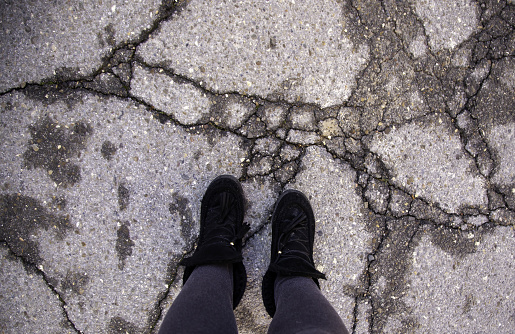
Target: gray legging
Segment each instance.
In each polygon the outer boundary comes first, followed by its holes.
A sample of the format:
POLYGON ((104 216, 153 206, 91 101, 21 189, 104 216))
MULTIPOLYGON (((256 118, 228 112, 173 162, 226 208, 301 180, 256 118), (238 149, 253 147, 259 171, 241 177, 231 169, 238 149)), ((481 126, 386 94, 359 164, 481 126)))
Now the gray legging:
MULTIPOLYGON (((232 265, 204 265, 196 268, 193 272, 168 311, 159 331, 160 334, 171 333, 238 333, 232 305, 233 284, 232 279, 232 265)), ((317 333, 348 333, 340 317, 321 292, 311 278, 303 277, 289 277, 279 276, 275 283, 275 294, 276 312, 267 333, 279 333, 283 334, 294 333, 312 334, 317 333)))

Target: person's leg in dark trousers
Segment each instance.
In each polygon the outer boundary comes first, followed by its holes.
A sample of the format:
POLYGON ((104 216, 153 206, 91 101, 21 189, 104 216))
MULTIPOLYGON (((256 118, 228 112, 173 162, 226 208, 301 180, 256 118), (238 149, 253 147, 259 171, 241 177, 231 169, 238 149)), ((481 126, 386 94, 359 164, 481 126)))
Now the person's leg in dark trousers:
POLYGON ((200 231, 198 245, 193 255, 182 260, 180 264, 185 266, 183 281, 183 288, 170 308, 158 333, 237 333, 236 321, 232 311, 239 303, 245 290, 247 277, 241 252, 242 248, 242 238, 249 229, 249 225, 243 224, 244 212, 244 196, 242 188, 237 179, 231 176, 223 175, 213 180, 206 191, 201 204, 200 231))
POLYGON ((347 334, 348 332, 339 315, 329 302, 323 295, 313 279, 309 277, 291 276, 279 276, 274 283, 276 311, 269 329, 268 334, 274 334, 278 333, 285 334, 295 333, 326 334, 333 334, 338 333, 347 334))
POLYGON ((223 265, 205 265, 197 267, 193 272, 168 311, 162 324, 160 329, 159 334, 171 333, 201 333, 226 334, 237 333, 237 328, 233 310, 233 294, 232 265, 225 264, 223 265))
POLYGON ((262 293, 265 308, 273 319, 268 333, 348 333, 342 321, 334 309, 320 291, 318 279, 325 279, 325 275, 316 269, 313 260, 313 251, 315 228, 315 221, 313 211, 309 202, 305 195, 295 190, 287 190, 278 198, 272 218, 272 236, 270 265, 263 278, 262 293))

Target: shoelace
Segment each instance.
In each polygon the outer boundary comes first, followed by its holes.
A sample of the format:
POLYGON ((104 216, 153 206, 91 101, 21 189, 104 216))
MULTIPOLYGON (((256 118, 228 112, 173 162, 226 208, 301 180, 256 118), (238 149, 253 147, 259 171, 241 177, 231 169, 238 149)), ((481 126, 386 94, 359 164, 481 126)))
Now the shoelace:
POLYGON ((308 248, 309 242, 308 237, 305 233, 305 225, 307 222, 307 216, 302 210, 292 220, 287 222, 283 233, 279 236, 278 245, 278 255, 275 262, 286 261, 293 258, 299 259, 311 268, 312 265, 310 259, 310 252, 308 248), (295 247, 286 247, 287 245, 295 242, 295 247))
POLYGON ((205 244, 219 243, 223 243, 231 246, 235 246, 236 241, 243 238, 244 235, 250 230, 250 226, 247 223, 243 224, 241 229, 238 229, 236 224, 233 220, 234 217, 230 215, 234 204, 234 198, 228 193, 220 193, 220 201, 219 205, 211 207, 208 212, 206 220, 211 220, 206 222, 205 233, 206 237, 205 244))

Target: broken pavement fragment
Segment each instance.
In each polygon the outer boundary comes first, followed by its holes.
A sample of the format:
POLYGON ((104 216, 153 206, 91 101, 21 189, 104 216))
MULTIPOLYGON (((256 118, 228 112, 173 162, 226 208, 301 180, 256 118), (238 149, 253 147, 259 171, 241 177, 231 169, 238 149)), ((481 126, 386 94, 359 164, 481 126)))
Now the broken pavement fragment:
POLYGON ((367 231, 363 214, 364 206, 356 188, 356 172, 347 164, 334 159, 324 148, 313 146, 306 149, 306 154, 302 159, 300 171, 295 178, 295 182, 286 186, 304 192, 311 202, 316 220, 314 258, 317 269, 325 273, 328 279, 320 282, 322 291, 337 311, 347 327, 351 328, 355 303, 355 296, 349 291, 357 288, 360 283, 360 276, 366 265, 367 261, 366 254, 372 253, 372 235, 367 231))
POLYGON ((131 94, 151 105, 158 110, 172 116, 180 123, 184 125, 190 125, 195 124, 201 120, 204 115, 208 113, 211 105, 209 97, 203 92, 190 83, 186 82, 180 82, 175 78, 153 69, 151 70, 139 66, 135 66, 130 93, 131 94))
POLYGON ((189 1, 186 9, 175 15, 174 19, 162 23, 159 31, 151 36, 149 40, 139 47, 137 53, 146 63, 167 68, 182 76, 192 79, 213 92, 222 93, 235 91, 245 95, 256 95, 276 100, 284 99, 290 102, 316 103, 322 107, 341 104, 347 100, 356 84, 356 76, 365 66, 369 56, 367 44, 354 45, 346 35, 342 16, 346 15, 337 1, 317 1, 313 0, 293 2, 271 1, 264 2, 244 1, 238 3, 231 1, 218 1, 214 5, 210 0, 189 1))
POLYGON ((495 126, 489 133, 489 139, 490 145, 497 153, 499 163, 492 177, 492 182, 499 185, 513 186, 515 189, 515 123, 495 126))
POLYGON ((508 57, 492 64, 491 73, 486 79, 477 95, 477 104, 471 111, 471 116, 478 119, 478 125, 495 163, 491 176, 491 182, 495 185, 498 190, 504 194, 508 205, 513 211, 515 208, 515 60, 508 57))
MULTIPOLYGON (((471 254, 453 255, 445 252, 434 244, 429 236, 424 235, 413 252, 413 262, 407 279, 410 283, 408 290, 401 298, 409 308, 412 316, 418 325, 412 329, 412 333, 423 333, 432 332, 445 333, 484 332, 511 333, 515 322, 514 312, 515 296, 513 289, 507 288, 515 286, 515 251, 514 232, 511 227, 497 227, 494 231, 486 232, 480 242, 476 240, 477 251, 471 254)), ((405 314, 400 314, 389 319, 385 332, 392 333, 399 332, 399 328, 405 321, 405 314)))
POLYGON ((477 207, 486 208, 487 204, 486 181, 477 171, 473 159, 463 151, 462 144, 457 134, 449 130, 452 129, 450 119, 443 114, 436 114, 424 121, 408 123, 398 128, 394 126, 383 132, 374 133, 370 146, 370 150, 378 154, 385 165, 391 172, 392 177, 391 182, 405 190, 416 197, 420 196, 431 203, 438 204, 441 208, 449 213, 459 213, 462 207, 477 207))
POLYGON ((22 261, 14 256, 2 245, 0 247, 0 296, 2 302, 0 304, 0 323, 1 331, 7 333, 58 333, 62 334, 75 332, 73 328, 64 315, 61 301, 57 297, 47 284, 42 276, 29 266, 24 265, 22 261))
POLYGON ((491 182, 498 187, 499 190, 504 193, 507 204, 513 210, 515 210, 515 123, 511 123, 509 124, 495 126, 489 133, 488 139, 490 143, 490 146, 496 153, 497 160, 499 161, 497 166, 494 170, 493 176, 491 178, 491 182))
POLYGON ((255 113, 256 105, 250 99, 239 96, 236 94, 225 94, 223 95, 217 95, 215 99, 212 102, 212 106, 209 112, 210 116, 210 121, 217 125, 221 125, 231 130, 235 130, 241 127, 245 120, 247 120, 251 114, 255 113))
POLYGON ((56 76, 68 80, 91 74, 102 65, 103 59, 116 45, 137 40, 141 32, 150 28, 162 1, 158 0, 148 0, 127 2, 122 0, 56 2, 22 0, 2 3, 0 11, 0 34, 2 38, 2 48, 0 48, 0 92, 19 86, 26 82, 33 83, 56 76))
POLYGON ((470 0, 445 1, 435 0, 412 0, 417 14, 422 20, 424 24, 425 30, 429 37, 429 42, 432 52, 436 52, 445 49, 451 50, 464 41, 477 29, 477 15, 478 15, 476 3, 470 0))

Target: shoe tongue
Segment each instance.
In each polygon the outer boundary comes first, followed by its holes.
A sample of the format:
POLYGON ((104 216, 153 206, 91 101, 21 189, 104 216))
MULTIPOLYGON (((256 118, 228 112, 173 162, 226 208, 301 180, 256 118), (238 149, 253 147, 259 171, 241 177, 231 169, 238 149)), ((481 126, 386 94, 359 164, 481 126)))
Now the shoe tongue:
POLYGON ((205 238, 206 242, 230 241, 233 237, 234 232, 236 215, 234 208, 234 198, 232 194, 224 192, 219 194, 214 198, 212 200, 211 205, 207 211, 205 225, 205 238))
POLYGON ((306 218, 307 218, 303 210, 294 205, 289 208, 288 209, 287 213, 283 216, 283 231, 287 233, 301 226, 304 226, 306 222, 306 218))
POLYGON ((287 234, 285 242, 283 249, 283 252, 288 250, 299 251, 303 253, 310 251, 307 249, 309 242, 307 232, 307 219, 306 215, 302 209, 295 207, 293 207, 290 212, 290 214, 286 217, 284 225, 285 229, 285 233, 287 234))
POLYGON ((307 243, 307 236, 303 233, 302 232, 297 230, 291 233, 286 243, 283 248, 283 252, 288 251, 299 251, 303 253, 308 251, 307 247, 306 249, 307 243))
POLYGON ((290 220, 298 219, 299 217, 300 216, 305 215, 304 211, 296 205, 292 205, 289 210, 289 215, 288 213, 287 219, 290 220))
POLYGON ((234 198, 232 194, 225 192, 219 194, 213 199, 213 203, 209 208, 206 218, 211 221, 214 220, 219 223, 226 219, 230 215, 232 207, 234 202, 234 198))

